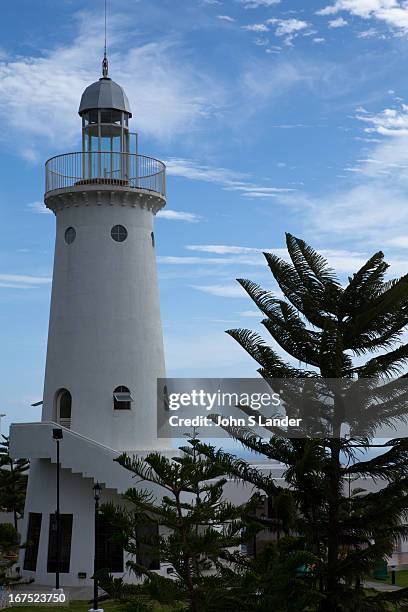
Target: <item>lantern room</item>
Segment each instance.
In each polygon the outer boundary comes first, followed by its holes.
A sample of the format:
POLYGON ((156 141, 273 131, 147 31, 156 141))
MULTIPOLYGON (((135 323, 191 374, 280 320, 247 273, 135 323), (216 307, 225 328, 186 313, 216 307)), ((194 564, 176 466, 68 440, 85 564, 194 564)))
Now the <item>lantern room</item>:
POLYGON ((86 88, 82 96, 78 113, 82 119, 83 178, 94 178, 114 180, 127 180, 129 176, 129 154, 138 154, 137 135, 129 131, 129 120, 132 116, 128 99, 122 87, 106 75, 86 88))
POLYGON ((108 77, 102 77, 96 82, 87 87, 82 96, 79 111, 82 121, 83 152, 91 152, 110 151, 120 153, 130 153, 130 143, 129 120, 132 116, 128 100, 123 88, 108 77))

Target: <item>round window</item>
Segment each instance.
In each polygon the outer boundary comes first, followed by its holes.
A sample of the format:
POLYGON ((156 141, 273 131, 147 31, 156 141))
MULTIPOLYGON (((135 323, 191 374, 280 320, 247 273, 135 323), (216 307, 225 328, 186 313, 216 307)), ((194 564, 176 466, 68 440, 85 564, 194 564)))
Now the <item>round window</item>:
POLYGON ((126 240, 128 233, 125 227, 121 225, 114 225, 116 226, 112 227, 111 234, 112 239, 118 242, 122 242, 126 240))
POLYGON ((70 228, 67 228, 64 235, 65 241, 68 244, 72 244, 76 237, 76 232, 74 228, 72 227, 68 227, 70 228))

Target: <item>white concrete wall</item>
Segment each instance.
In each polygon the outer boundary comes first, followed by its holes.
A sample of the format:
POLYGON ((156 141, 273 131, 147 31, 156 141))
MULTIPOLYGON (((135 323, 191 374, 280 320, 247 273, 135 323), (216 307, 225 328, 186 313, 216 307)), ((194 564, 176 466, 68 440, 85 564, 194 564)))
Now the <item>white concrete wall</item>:
MULTIPOLYGON (((60 500, 61 513, 73 514, 70 570, 69 574, 60 573, 60 581, 62 586, 69 586, 92 585, 94 554, 94 512, 93 483, 92 479, 85 479, 77 474, 73 474, 64 468, 61 472, 60 489, 61 493, 60 500), (87 579, 78 579, 78 572, 86 572, 87 579)), ((55 575, 47 572, 49 521, 50 514, 55 513, 56 503, 56 465, 46 460, 41 459, 32 461, 31 472, 27 494, 27 505, 29 512, 42 512, 42 521, 36 573, 22 569, 23 577, 28 578, 34 578, 37 584, 46 585, 55 585, 55 575)), ((103 489, 101 497, 101 503, 112 501, 119 504, 120 499, 113 491, 103 489)), ((28 518, 28 512, 26 512, 22 529, 23 540, 25 542, 28 518)), ((20 557, 20 567, 24 566, 24 548, 20 557)), ((124 574, 114 574, 119 577, 124 574)))
POLYGON ((55 399, 57 391, 64 387, 72 393, 72 429, 114 449, 156 449, 169 447, 165 440, 158 440, 156 434, 156 380, 165 374, 164 356, 155 253, 151 238, 153 227, 153 212, 146 207, 148 195, 105 189, 93 186, 83 193, 73 188, 69 193, 60 195, 58 201, 54 267, 42 420, 56 420, 55 399), (129 387, 134 400, 131 411, 114 411, 112 395, 115 388, 122 385, 129 387), (122 244, 111 239, 111 228, 118 224, 125 226, 129 236, 122 244), (75 228, 76 240, 68 246, 64 239, 65 230, 71 226, 75 228))
MULTIPOLYGON (((61 514, 73 514, 70 568, 69 573, 60 573, 60 586, 89 586, 93 584, 92 580, 94 559, 94 507, 93 480, 71 472, 63 468, 60 473, 60 508, 61 514), (87 576, 83 579, 78 579, 78 572, 85 572, 87 576)), ((48 547, 50 514, 55 513, 56 503, 56 465, 45 459, 34 459, 31 463, 31 471, 27 494, 27 508, 21 529, 22 541, 26 542, 28 519, 28 511, 42 513, 42 521, 37 563, 37 567, 35 572, 24 570, 24 549, 21 550, 19 562, 23 577, 27 579, 33 578, 38 585, 55 586, 55 574, 47 572, 48 547)), ((102 488, 100 503, 112 503, 132 508, 132 505, 111 489, 102 488)), ((112 574, 116 577, 122 577, 127 582, 137 582, 141 580, 126 568, 126 563, 130 556, 124 552, 124 572, 112 574)), ((167 565, 163 564, 158 572, 166 576, 167 565)), ((151 489, 157 494, 157 486, 151 489)), ((145 482, 142 488, 146 488, 145 482)))

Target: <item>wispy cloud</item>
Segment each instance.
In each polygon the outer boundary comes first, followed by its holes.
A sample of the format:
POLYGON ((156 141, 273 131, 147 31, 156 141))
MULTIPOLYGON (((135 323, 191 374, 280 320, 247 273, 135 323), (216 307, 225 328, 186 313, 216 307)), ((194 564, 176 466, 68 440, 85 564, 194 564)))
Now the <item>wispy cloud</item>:
MULTIPOLYGON (((20 154, 28 160, 35 161, 39 147, 72 147, 80 138, 80 124, 77 114, 80 97, 86 86, 99 78, 94 59, 100 56, 102 30, 100 20, 90 13, 82 12, 77 15, 78 33, 72 43, 43 51, 37 55, 0 59, 0 125, 20 154), (27 104, 35 90, 35 103, 27 104), (24 138, 11 138, 15 133, 24 134, 24 138)), ((223 98, 222 88, 193 67, 180 52, 174 39, 170 38, 147 44, 136 46, 133 39, 127 40, 126 21, 120 14, 110 15, 111 70, 113 78, 117 77, 127 93, 138 121, 138 126, 145 134, 164 141, 178 134, 189 132, 196 123, 212 114, 223 98), (115 73, 115 66, 120 68, 120 75, 115 73)))
POLYGON ((222 257, 224 258, 216 257, 210 258, 186 256, 159 256, 157 259, 160 264, 180 265, 185 266, 194 265, 209 266, 207 265, 216 266, 244 265, 257 266, 264 265, 264 262, 261 257, 244 257, 240 256, 234 257, 222 257))
POLYGON ((333 3, 316 12, 319 15, 333 15, 343 11, 365 19, 376 19, 398 30, 408 31, 408 7, 405 0, 337 0, 333 3))
POLYGON ((258 32, 266 32, 270 29, 265 24, 261 23, 257 23, 255 24, 251 24, 242 26, 242 29, 247 31, 258 32))
POLYGON ((261 253, 262 249, 258 248, 246 247, 242 246, 222 245, 207 245, 186 245, 185 248, 192 251, 209 253, 218 254, 240 254, 257 253, 261 253))
MULTIPOLYGON (((241 26, 243 30, 261 33, 269 32, 273 28, 275 36, 283 38, 285 44, 290 46, 294 38, 302 32, 305 33, 309 28, 309 22, 295 18, 284 19, 276 18, 270 18, 265 22, 245 25, 241 26)), ((258 40, 255 44, 259 44, 258 40)))
MULTIPOLYGON (((351 75, 346 73, 343 68, 329 59, 321 59, 318 63, 298 57, 289 60, 286 56, 271 65, 270 59, 252 61, 247 66, 242 76, 242 86, 248 93, 249 102, 253 105, 254 113, 262 107, 271 108, 273 103, 277 103, 280 98, 292 95, 296 97, 300 89, 304 93, 315 95, 318 99, 323 94, 325 98, 336 98, 340 87, 343 94, 353 89, 353 79, 351 75)), ((283 121, 283 126, 292 123, 283 121)))
POLYGON ((247 318, 256 318, 261 319, 265 317, 261 311, 251 310, 247 310, 236 313, 239 315, 239 316, 247 318))
POLYGON ((44 203, 40 201, 36 201, 31 203, 27 204, 28 209, 32 212, 34 213, 41 214, 52 214, 52 211, 46 207, 44 203))
POLYGON ((12 274, 0 274, 0 288, 23 289, 33 289, 45 285, 49 285, 51 282, 51 277, 44 277, 24 275, 12 274))
MULTIPOLYGON (((186 249, 190 251, 219 255, 215 257, 181 256, 162 256, 158 258, 159 263, 163 264, 179 266, 201 266, 201 270, 205 267, 236 266, 238 270, 245 266, 266 268, 266 264, 263 252, 272 252, 279 257, 285 260, 290 260, 286 248, 276 247, 263 248, 225 245, 186 245, 186 249), (220 255, 227 255, 221 258, 220 255)), ((366 253, 359 251, 343 249, 332 249, 322 248, 318 251, 329 261, 330 265, 340 273, 348 273, 353 272, 364 264, 368 257, 366 253)), ((213 295, 217 295, 216 288, 213 295)))
POLYGON ((243 4, 245 9, 255 9, 261 7, 271 7, 280 4, 281 0, 239 0, 241 4, 243 4))
POLYGON ((167 174, 173 176, 177 176, 194 180, 198 180, 217 183, 223 183, 240 179, 245 177, 245 175, 225 168, 217 168, 201 164, 195 160, 180 158, 171 158, 166 160, 167 174))
POLYGON ((291 45, 294 38, 300 33, 306 31, 309 27, 309 23, 303 20, 297 19, 295 18, 285 19, 272 18, 267 20, 267 24, 275 27, 275 36, 284 38, 285 45, 291 45))
POLYGON ((192 285, 193 288, 205 293, 213 295, 218 297, 235 298, 243 298, 247 297, 247 295, 243 288, 237 283, 233 285, 192 285))
POLYGON ((399 235, 394 237, 387 240, 387 245, 388 245, 404 249, 408 249, 408 236, 404 235, 399 235))
POLYGON ((194 213, 182 211, 177 211, 169 209, 165 209, 158 212, 157 217, 167 220, 174 221, 179 221, 191 223, 196 223, 202 220, 202 217, 194 213))
MULTIPOLYGON (((388 244, 395 249, 403 247, 401 242, 391 242, 394 238, 400 236, 402 227, 408 226, 408 209, 406 204, 408 195, 408 108, 404 106, 398 109, 388 109, 375 113, 369 113, 365 108, 358 108, 357 119, 363 123, 365 132, 373 132, 381 137, 369 143, 364 156, 356 160, 349 168, 351 185, 338 189, 322 198, 309 198, 305 211, 304 221, 310 230, 314 230, 318 236, 329 235, 343 244, 357 240, 366 248, 376 248, 380 245, 388 244)), ((406 261, 393 257, 394 269, 406 269, 406 261)), ((301 194, 285 196, 295 202, 301 194)))
POLYGON ((378 30, 374 28, 368 28, 368 29, 357 32, 357 37, 362 39, 366 39, 373 38, 379 36, 379 37, 383 37, 383 35, 379 35, 378 30))
POLYGON ((168 375, 172 376, 191 377, 219 377, 221 372, 225 376, 235 376, 249 377, 254 375, 256 368, 251 358, 242 350, 240 346, 224 333, 207 328, 202 324, 197 323, 198 329, 190 329, 186 334, 185 327, 185 322, 183 322, 183 333, 168 332, 165 336, 166 359, 168 375))
POLYGON ((222 21, 231 22, 235 22, 235 19, 232 17, 228 15, 217 15, 217 19, 221 20, 222 21))
POLYGON ((200 164, 194 160, 172 158, 166 161, 167 171, 169 175, 181 177, 192 180, 196 180, 219 184, 224 190, 231 191, 237 191, 241 196, 249 198, 266 198, 277 197, 278 194, 294 192, 294 188, 265 186, 250 182, 249 180, 243 180, 244 178, 248 179, 247 175, 224 168, 217 168, 200 164))
POLYGON ((403 104, 398 108, 387 108, 378 113, 369 113, 363 108, 359 108, 356 115, 359 120, 369 125, 369 126, 364 130, 369 133, 375 132, 382 135, 389 136, 408 136, 408 105, 403 104))
POLYGON ((348 23, 343 17, 338 17, 338 18, 331 20, 329 20, 328 25, 329 28, 335 29, 344 27, 349 24, 348 23))
POLYGON ((267 252, 272 252, 280 256, 285 257, 287 253, 286 249, 278 247, 267 247, 263 248, 259 247, 251 247, 231 245, 222 245, 202 244, 200 245, 186 245, 185 249, 192 251, 216 254, 221 255, 237 255, 260 254, 267 252))

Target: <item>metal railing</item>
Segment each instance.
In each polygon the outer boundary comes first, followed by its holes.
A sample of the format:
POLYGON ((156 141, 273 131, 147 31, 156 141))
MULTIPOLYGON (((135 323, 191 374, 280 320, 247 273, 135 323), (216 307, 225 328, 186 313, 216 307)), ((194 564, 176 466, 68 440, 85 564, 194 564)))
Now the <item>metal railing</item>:
POLYGON ((154 158, 128 153, 106 152, 77 152, 60 155, 50 158, 45 164, 46 176, 46 194, 54 190, 84 185, 105 185, 120 186, 135 189, 141 189, 153 192, 165 197, 166 184, 165 179, 165 167, 164 163, 154 158))

